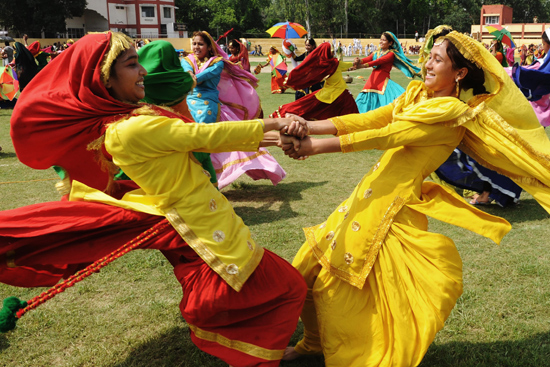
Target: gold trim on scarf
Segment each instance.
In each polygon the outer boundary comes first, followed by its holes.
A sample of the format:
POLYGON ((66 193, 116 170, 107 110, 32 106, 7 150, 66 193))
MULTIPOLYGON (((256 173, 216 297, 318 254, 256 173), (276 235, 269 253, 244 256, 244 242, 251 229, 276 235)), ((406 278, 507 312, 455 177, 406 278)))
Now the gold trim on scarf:
POLYGON ((226 347, 260 359, 271 361, 275 361, 280 360, 283 356, 285 350, 272 350, 260 347, 256 345, 241 341, 233 340, 223 336, 219 333, 215 333, 204 330, 192 324, 188 324, 189 328, 192 330, 196 337, 210 342, 214 342, 226 347))
POLYGON ((245 162, 250 161, 257 158, 262 155, 270 155, 270 153, 266 150, 262 151, 259 151, 252 155, 245 158, 238 159, 230 162, 222 166, 222 168, 218 169, 215 170, 216 174, 219 174, 229 167, 237 164, 245 162))
POLYGON ((320 226, 304 228, 306 240, 317 260, 327 271, 353 286, 362 289, 366 279, 372 268, 382 245, 393 222, 395 215, 401 210, 405 203, 405 199, 397 196, 388 208, 380 223, 368 249, 366 258, 364 260, 363 265, 359 274, 351 273, 349 268, 343 269, 334 266, 331 261, 319 247, 315 237, 315 232, 320 226))
POLYGON ((228 264, 224 264, 209 247, 205 245, 180 216, 176 209, 171 209, 166 212, 165 216, 175 229, 186 242, 206 263, 214 271, 230 286, 236 291, 240 291, 247 280, 261 261, 265 250, 260 246, 255 246, 253 255, 247 263, 235 274, 229 274, 226 270, 228 264))
POLYGON ((248 111, 248 109, 241 105, 237 105, 239 104, 223 101, 220 97, 220 102, 224 105, 234 108, 235 108, 244 112, 244 118, 243 116, 242 120, 249 120, 248 111))
POLYGON ((133 41, 129 37, 122 33, 116 32, 104 32, 111 35, 110 40, 109 50, 105 54, 100 66, 101 70, 101 76, 103 84, 107 84, 109 80, 112 65, 121 54, 132 47, 133 47, 133 41))

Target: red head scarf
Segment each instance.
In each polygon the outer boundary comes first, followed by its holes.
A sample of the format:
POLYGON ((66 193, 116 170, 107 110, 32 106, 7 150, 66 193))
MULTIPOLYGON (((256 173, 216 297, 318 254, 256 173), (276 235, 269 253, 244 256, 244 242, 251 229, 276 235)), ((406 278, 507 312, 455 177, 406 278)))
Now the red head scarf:
POLYGON ((306 57, 304 61, 290 72, 287 80, 286 85, 296 90, 307 88, 321 81, 335 72, 340 62, 335 58, 333 56, 330 43, 325 42, 315 49, 306 57))
POLYGON ((38 41, 36 41, 32 43, 26 48, 31 52, 32 55, 36 57, 40 52, 40 42, 38 41))
POLYGON ((62 166, 68 173, 71 179, 80 181, 100 190, 104 190, 108 182, 108 174, 102 171, 94 159, 94 152, 87 151, 87 145, 102 135, 106 124, 120 118, 122 114, 128 114, 138 106, 119 101, 110 96, 102 81, 101 66, 104 56, 110 49, 111 32, 87 35, 81 39, 55 59, 28 84, 18 100, 11 119, 11 135, 18 158, 23 163, 35 169, 46 169, 54 165, 62 166))

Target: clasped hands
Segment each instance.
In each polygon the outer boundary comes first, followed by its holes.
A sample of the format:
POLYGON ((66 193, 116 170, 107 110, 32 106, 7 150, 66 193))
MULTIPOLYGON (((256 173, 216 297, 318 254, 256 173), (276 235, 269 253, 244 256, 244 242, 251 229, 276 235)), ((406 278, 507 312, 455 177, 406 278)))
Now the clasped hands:
POLYGON ((313 154, 311 138, 309 136, 311 132, 310 123, 301 117, 293 114, 286 114, 286 118, 290 118, 292 120, 289 125, 283 127, 280 131, 280 137, 277 145, 285 152, 283 153, 293 159, 304 160, 313 154))

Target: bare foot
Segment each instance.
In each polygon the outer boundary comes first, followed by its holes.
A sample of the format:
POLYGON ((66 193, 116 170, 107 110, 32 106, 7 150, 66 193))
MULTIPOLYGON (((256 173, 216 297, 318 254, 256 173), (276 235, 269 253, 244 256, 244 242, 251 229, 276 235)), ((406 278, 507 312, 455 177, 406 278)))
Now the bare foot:
POLYGON ((295 351, 294 347, 287 347, 282 358, 282 360, 286 361, 290 361, 295 359, 301 356, 302 355, 295 351))
POLYGON ((489 204, 491 201, 490 196, 489 198, 490 192, 486 191, 483 191, 482 193, 476 196, 475 194, 474 196, 470 202, 470 204, 474 205, 478 205, 489 204))

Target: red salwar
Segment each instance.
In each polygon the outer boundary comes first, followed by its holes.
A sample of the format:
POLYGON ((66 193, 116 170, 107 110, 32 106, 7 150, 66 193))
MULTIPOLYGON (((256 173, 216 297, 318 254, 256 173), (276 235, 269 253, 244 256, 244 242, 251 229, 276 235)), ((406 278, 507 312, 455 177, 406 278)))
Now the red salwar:
POLYGON ((284 92, 287 88, 284 83, 285 79, 284 77, 280 78, 276 76, 271 76, 271 93, 274 94, 279 94, 284 93, 284 92))
POLYGON ((338 98, 329 104, 319 101, 315 95, 321 90, 318 90, 303 97, 293 102, 281 106, 269 116, 272 118, 284 117, 288 113, 294 114, 302 117, 307 120, 322 120, 338 116, 355 113, 359 113, 356 103, 351 93, 347 90, 343 91, 338 98))
MULTIPOLYGON (((189 326, 193 342, 202 350, 217 357, 234 366, 277 366, 294 330, 304 302, 306 288, 303 278, 288 262, 267 250, 261 261, 240 292, 236 292, 195 253, 172 227, 168 226, 140 245, 140 249, 160 249, 174 267, 174 272, 183 289, 183 298, 180 305, 180 309, 189 326)), ((46 203, 0 212, 0 281, 7 284, 23 287, 52 286, 93 262, 115 250, 165 218, 97 203, 63 201, 46 203)))

